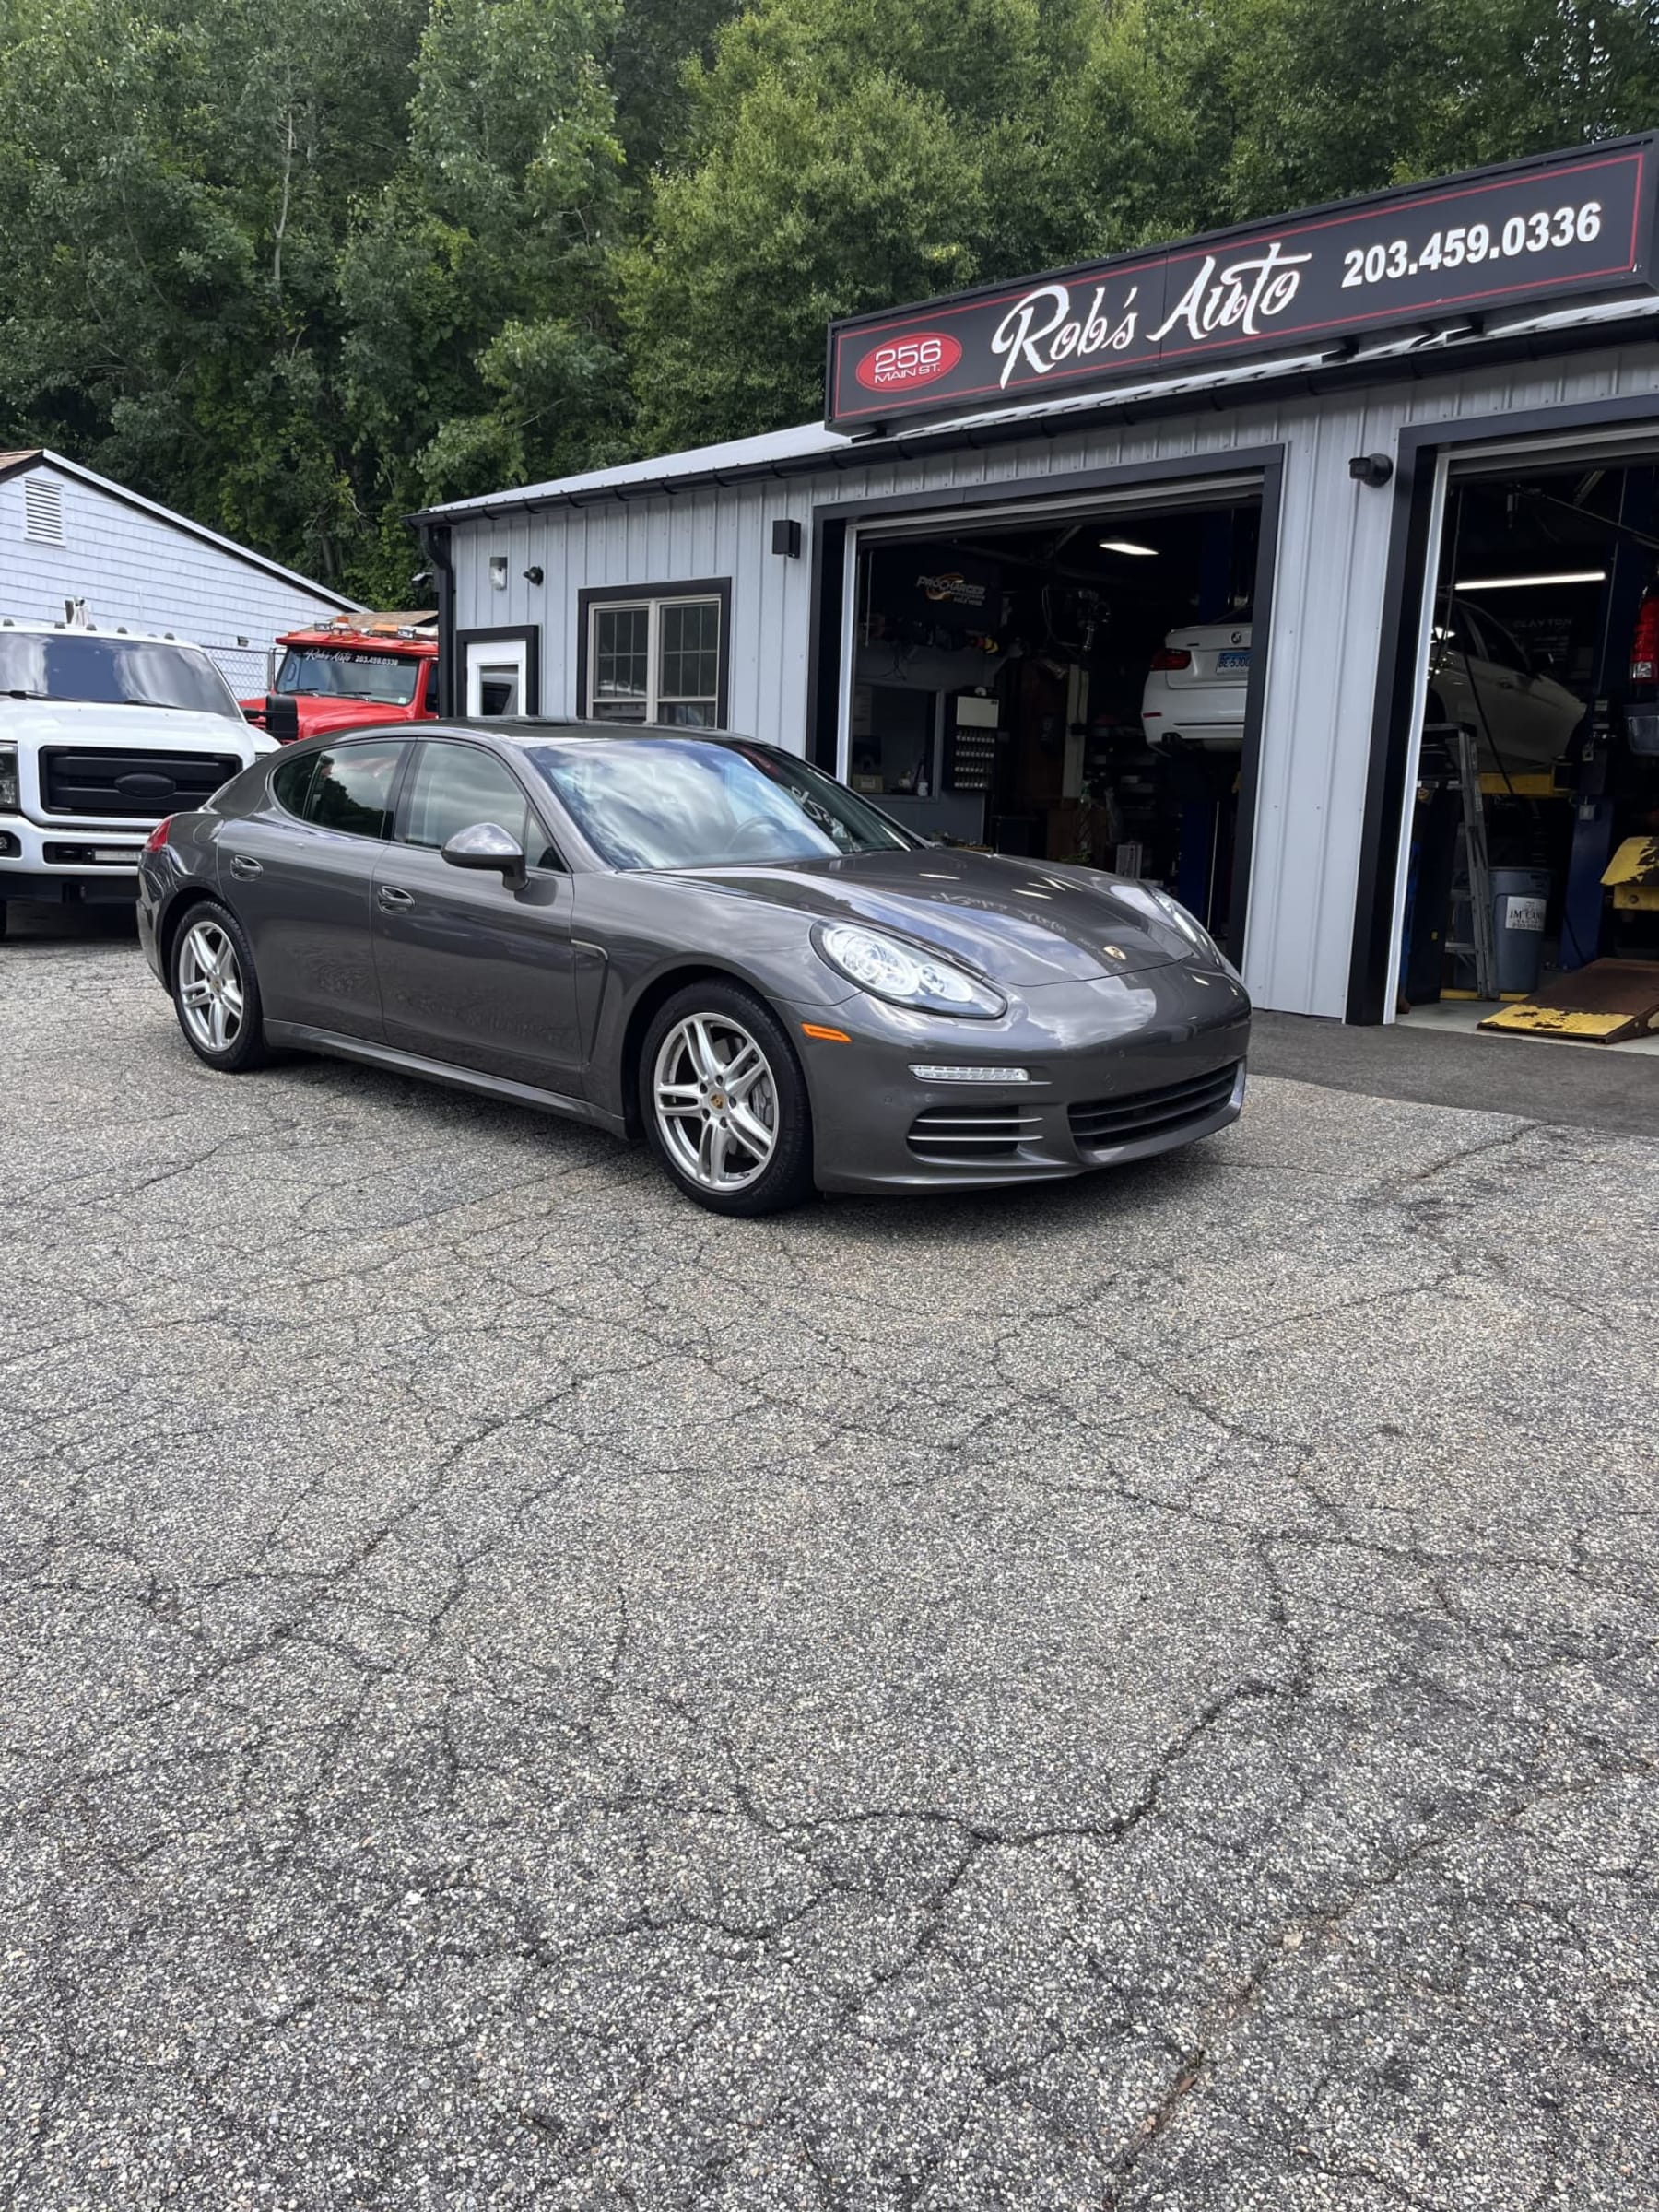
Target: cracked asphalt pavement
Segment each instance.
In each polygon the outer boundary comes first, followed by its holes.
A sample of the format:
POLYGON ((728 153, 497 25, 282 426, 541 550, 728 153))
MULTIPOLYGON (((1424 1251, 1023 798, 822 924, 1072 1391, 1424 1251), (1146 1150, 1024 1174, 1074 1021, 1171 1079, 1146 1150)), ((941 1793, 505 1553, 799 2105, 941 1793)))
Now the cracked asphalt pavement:
POLYGON ((130 942, 109 938, 1 947, 0 1303, 0 2202, 10 2207, 539 2207, 647 2212, 1649 2212, 1659 2199, 1659 1683, 1653 1313, 1659 1148, 1637 1138, 1258 1079, 1236 1130, 1147 1168, 989 1201, 828 1205, 760 1227, 699 1215, 634 1154, 594 1134, 320 1061, 227 1080, 196 1065, 130 942))

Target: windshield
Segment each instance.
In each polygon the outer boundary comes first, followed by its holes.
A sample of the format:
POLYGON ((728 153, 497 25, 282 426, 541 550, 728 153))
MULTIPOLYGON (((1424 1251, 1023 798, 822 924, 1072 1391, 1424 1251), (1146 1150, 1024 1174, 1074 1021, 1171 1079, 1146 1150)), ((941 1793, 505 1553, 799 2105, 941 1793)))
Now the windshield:
POLYGON ((276 691, 287 694, 359 700, 376 704, 405 706, 413 704, 420 660, 398 655, 307 648, 288 650, 278 670, 276 691))
POLYGON ((745 863, 809 860, 851 853, 908 849, 916 841, 847 790, 794 757, 765 747, 664 738, 622 740, 583 739, 525 747, 526 756, 553 789, 590 843, 607 864, 618 869, 674 869, 745 863))
POLYGON ((205 712, 241 720, 241 710, 226 681, 202 653, 167 642, 63 633, 0 632, 0 695, 114 705, 135 704, 205 712))

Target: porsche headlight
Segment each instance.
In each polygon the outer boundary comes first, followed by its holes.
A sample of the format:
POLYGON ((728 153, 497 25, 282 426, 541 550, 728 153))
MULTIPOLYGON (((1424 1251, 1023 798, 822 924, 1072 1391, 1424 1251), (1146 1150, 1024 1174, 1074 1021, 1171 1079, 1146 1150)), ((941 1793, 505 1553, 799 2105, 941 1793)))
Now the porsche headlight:
POLYGON ((821 926, 813 933, 820 957, 858 987, 892 1004, 964 1018, 987 1018, 998 1017, 1007 1009, 1002 994, 960 967, 906 941, 862 926, 838 924, 821 926))
POLYGON ((1238 980, 1236 970, 1222 953, 1211 935, 1182 905, 1159 888, 1142 883, 1125 883, 1113 886, 1112 895, 1174 930, 1190 954, 1221 969, 1238 980))

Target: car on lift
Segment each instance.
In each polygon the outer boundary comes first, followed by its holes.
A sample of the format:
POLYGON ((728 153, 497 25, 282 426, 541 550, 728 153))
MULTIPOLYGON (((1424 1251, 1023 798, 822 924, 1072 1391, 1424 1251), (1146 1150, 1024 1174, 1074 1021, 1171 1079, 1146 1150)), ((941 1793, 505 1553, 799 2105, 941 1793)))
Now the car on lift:
MULTIPOLYGON (((1429 723, 1462 724, 1477 732, 1481 767, 1495 771, 1535 771, 1560 758, 1585 712, 1583 703, 1532 658, 1497 617, 1458 595, 1442 604, 1431 641, 1430 688, 1425 709, 1429 723)), ((1251 621, 1238 620, 1171 629, 1151 662, 1143 694, 1142 724, 1149 746, 1167 750, 1236 751, 1241 748, 1253 644, 1251 621)))
POLYGON ((144 840, 161 817, 202 805, 218 787, 274 745, 246 723, 223 676, 203 648, 174 638, 92 623, 82 601, 73 601, 60 624, 0 618, 0 935, 6 931, 10 901, 132 903, 144 840))
POLYGON ((1061 1178, 1161 1152, 1220 1130, 1241 1112, 1251 1007, 1241 983, 1201 926, 1161 890, 1100 872, 928 845, 835 781, 779 747, 681 729, 518 720, 406 726, 300 742, 156 830, 143 857, 138 935, 193 1051, 212 1068, 240 1074, 281 1047, 329 1053, 560 1113, 649 1142, 676 1186, 712 1211, 752 1217, 793 1205, 812 1192, 980 1189, 1061 1178))

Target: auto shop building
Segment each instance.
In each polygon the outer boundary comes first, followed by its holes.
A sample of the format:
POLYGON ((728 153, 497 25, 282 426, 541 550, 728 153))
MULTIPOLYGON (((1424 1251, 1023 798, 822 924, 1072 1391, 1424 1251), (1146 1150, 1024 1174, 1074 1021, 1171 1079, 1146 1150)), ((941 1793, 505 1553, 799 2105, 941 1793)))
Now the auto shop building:
POLYGON ((827 421, 438 507, 417 519, 437 575, 450 712, 548 713, 732 728, 806 753, 919 830, 1045 862, 1085 861, 1162 882, 1211 924, 1265 1007, 1376 1023, 1451 997, 1496 998, 1589 969, 1659 1006, 1659 305, 1653 260, 1659 135, 1539 158, 837 324, 830 332, 827 421))

